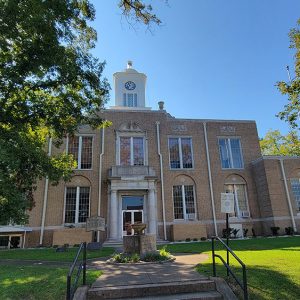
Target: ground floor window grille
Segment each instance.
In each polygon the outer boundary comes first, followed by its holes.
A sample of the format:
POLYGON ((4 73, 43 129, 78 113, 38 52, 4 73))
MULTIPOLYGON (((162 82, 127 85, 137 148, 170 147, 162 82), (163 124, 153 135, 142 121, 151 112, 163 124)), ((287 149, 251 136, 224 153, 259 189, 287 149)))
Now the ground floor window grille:
POLYGON ((295 200, 296 204, 297 211, 300 211, 300 179, 298 178, 292 178, 291 181, 292 192, 295 200))
POLYGON ((235 211, 234 215, 240 217, 249 217, 249 211, 247 197, 246 192, 246 188, 245 184, 228 184, 225 186, 227 194, 228 193, 232 193, 234 194, 235 206, 234 204, 235 211))
POLYGON ((68 187, 66 188, 65 211, 65 223, 84 223, 89 216, 89 207, 90 191, 90 187, 68 187))
POLYGON ((174 214, 174 218, 177 219, 182 219, 189 220, 195 219, 195 207, 194 190, 194 186, 192 185, 176 185, 178 186, 173 186, 173 192, 174 214))

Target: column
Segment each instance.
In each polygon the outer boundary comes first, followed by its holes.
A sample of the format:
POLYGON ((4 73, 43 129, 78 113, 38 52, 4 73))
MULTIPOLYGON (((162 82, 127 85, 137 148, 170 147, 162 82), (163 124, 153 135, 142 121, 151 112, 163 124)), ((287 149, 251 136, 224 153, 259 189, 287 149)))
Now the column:
POLYGON ((118 236, 117 234, 118 230, 118 208, 117 195, 117 191, 115 190, 111 190, 110 205, 110 226, 109 230, 110 234, 110 239, 116 240, 118 236))
POLYGON ((148 193, 148 206, 149 210, 148 215, 148 221, 149 225, 148 232, 151 234, 155 234, 156 236, 156 214, 155 195, 155 191, 154 189, 150 189, 148 193))

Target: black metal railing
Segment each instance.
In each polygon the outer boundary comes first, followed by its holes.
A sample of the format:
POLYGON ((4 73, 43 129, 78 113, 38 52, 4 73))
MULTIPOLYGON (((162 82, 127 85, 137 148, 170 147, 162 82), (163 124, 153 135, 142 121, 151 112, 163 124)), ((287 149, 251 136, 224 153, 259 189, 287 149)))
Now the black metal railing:
POLYGON ((212 250, 213 270, 213 276, 216 276, 216 267, 215 258, 218 257, 226 268, 227 270, 227 276, 232 275, 232 276, 240 287, 242 288, 244 296, 244 300, 248 300, 247 278, 246 271, 246 267, 244 263, 237 256, 228 245, 226 245, 222 239, 218 237, 212 237, 212 250), (235 258, 242 267, 243 275, 243 279, 241 283, 241 281, 234 273, 230 267, 229 262, 229 253, 235 258), (217 240, 226 248, 227 256, 226 254, 227 260, 226 262, 220 255, 219 255, 215 253, 215 240, 217 240))
POLYGON ((66 299, 68 300, 72 300, 74 296, 81 273, 82 271, 83 273, 82 280, 82 284, 86 286, 86 242, 82 242, 84 243, 81 243, 75 258, 70 268, 69 272, 67 276, 67 284, 66 299), (81 253, 82 253, 82 260, 78 265, 76 276, 74 280, 74 282, 72 285, 72 275, 75 269, 81 253))

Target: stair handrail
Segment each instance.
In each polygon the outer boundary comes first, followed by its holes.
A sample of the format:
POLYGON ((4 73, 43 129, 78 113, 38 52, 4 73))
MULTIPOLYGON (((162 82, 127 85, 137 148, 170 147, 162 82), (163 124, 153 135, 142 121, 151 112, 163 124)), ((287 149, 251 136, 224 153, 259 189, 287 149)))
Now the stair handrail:
POLYGON ((86 242, 82 242, 84 243, 81 243, 76 255, 70 267, 69 272, 67 276, 67 283, 66 300, 72 300, 74 296, 79 278, 81 274, 81 270, 83 272, 83 276, 82 285, 86 285, 86 242), (78 261, 78 260, 81 253, 82 251, 82 260, 78 266, 78 267, 75 279, 73 285, 71 283, 72 275, 78 261))
POLYGON ((237 283, 242 289, 244 294, 244 300, 248 300, 247 276, 246 271, 246 266, 242 261, 233 251, 221 238, 217 236, 213 236, 212 239, 212 250, 213 270, 213 276, 216 277, 216 267, 215 258, 218 257, 226 268, 227 270, 227 276, 229 276, 229 272, 230 273, 237 283), (242 267, 243 273, 243 282, 241 282, 239 278, 235 275, 230 267, 229 262, 229 253, 235 258, 242 267), (227 262, 219 255, 215 253, 215 247, 214 243, 216 239, 217 240, 226 248, 227 254, 227 262))

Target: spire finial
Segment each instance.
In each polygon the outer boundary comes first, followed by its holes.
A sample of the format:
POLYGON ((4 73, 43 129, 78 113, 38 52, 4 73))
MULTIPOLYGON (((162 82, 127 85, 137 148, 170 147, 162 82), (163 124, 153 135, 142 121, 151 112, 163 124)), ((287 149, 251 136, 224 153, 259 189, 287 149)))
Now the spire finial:
POLYGON ((133 64, 131 60, 128 60, 127 65, 127 69, 131 69, 132 68, 132 64, 133 64))

